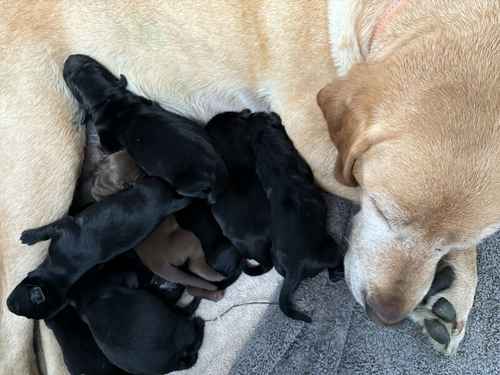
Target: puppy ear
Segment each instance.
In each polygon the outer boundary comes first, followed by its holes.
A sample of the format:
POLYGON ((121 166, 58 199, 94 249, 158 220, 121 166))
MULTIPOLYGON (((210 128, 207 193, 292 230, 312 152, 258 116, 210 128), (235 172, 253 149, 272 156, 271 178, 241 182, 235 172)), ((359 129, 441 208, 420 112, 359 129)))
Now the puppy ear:
POLYGON ((118 84, 120 88, 126 88, 128 84, 127 78, 122 74, 120 74, 119 82, 118 84))
POLYGON ((357 186, 358 184, 353 174, 353 169, 356 162, 375 142, 375 138, 370 133, 371 113, 378 95, 371 95, 378 92, 368 83, 370 78, 367 72, 367 68, 353 66, 353 70, 346 79, 339 79, 321 89, 317 96, 317 101, 323 113, 328 126, 330 136, 337 149, 338 153, 335 168, 335 177, 341 183, 348 186, 357 186))

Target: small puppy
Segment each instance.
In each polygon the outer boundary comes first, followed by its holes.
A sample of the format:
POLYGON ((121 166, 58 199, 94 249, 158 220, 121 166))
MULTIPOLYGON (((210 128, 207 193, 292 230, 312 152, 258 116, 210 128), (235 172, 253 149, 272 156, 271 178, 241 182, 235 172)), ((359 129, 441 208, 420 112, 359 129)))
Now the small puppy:
POLYGON ((81 318, 87 325, 97 346, 114 365, 132 374, 162 374, 192 367, 196 361, 203 338, 204 322, 201 318, 189 319, 199 303, 196 298, 190 305, 183 309, 171 306, 156 295, 142 289, 137 289, 141 286, 138 275, 134 272, 115 270, 111 261, 111 268, 108 263, 102 269, 93 270, 82 277, 72 289, 69 295, 70 302, 81 318))
MULTIPOLYGON (((166 280, 188 286, 188 293, 215 301, 220 300, 223 296, 223 291, 218 291, 216 286, 206 281, 222 281, 225 277, 213 270, 207 263, 200 243, 194 234, 179 227, 174 217, 170 216, 154 230, 152 234, 136 247, 136 252, 147 267, 156 274, 166 280), (187 268, 195 275, 183 271, 180 267, 187 264, 187 268)), ((144 174, 126 151, 119 151, 108 156, 98 165, 94 177, 94 181, 91 189, 93 197, 98 201, 131 185, 144 174)))
POLYGON ((327 233, 326 224, 326 207, 321 191, 315 184, 311 169, 298 152, 289 138, 278 115, 274 113, 253 113, 248 119, 253 135, 252 147, 256 158, 256 169, 258 177, 270 202, 271 216, 272 257, 275 268, 284 278, 279 300, 280 307, 285 314, 294 319, 311 322, 311 317, 295 309, 291 300, 292 293, 296 290, 302 280, 307 277, 312 277, 324 270, 341 268, 342 260, 341 253, 337 245, 327 233))
POLYGON ((207 198, 213 202, 218 191, 222 189, 227 173, 223 161, 215 151, 204 129, 193 121, 163 109, 156 103, 126 90, 126 80, 124 76, 119 79, 103 66, 88 56, 80 55, 72 55, 65 61, 63 73, 65 81, 76 99, 85 111, 94 121, 103 146, 108 152, 115 152, 125 148, 147 175, 159 177, 170 183, 179 194, 189 197, 207 198))
POLYGON ((91 374, 94 375, 124 375, 128 373, 117 367, 110 362, 98 347, 86 323, 81 320, 78 314, 73 307, 67 306, 52 318, 45 321, 46 325, 52 330, 62 350, 65 365, 71 375, 91 374))
POLYGON ((174 217, 170 216, 148 237, 140 244, 136 247, 136 251, 144 264, 152 271, 166 280, 187 286, 187 292, 192 295, 210 299, 216 301, 220 300, 223 296, 223 291, 217 291, 218 287, 204 280, 216 282, 221 281, 226 277, 216 271, 207 264, 200 242, 193 233, 179 227, 174 217), (185 265, 194 275, 183 271, 180 267, 185 265), (206 292, 199 292, 203 290, 206 292))
POLYGON ((260 265, 256 267, 245 264, 244 272, 251 275, 258 275, 269 271, 273 265, 270 252, 271 246, 271 215, 269 202, 255 171, 255 157, 252 147, 252 136, 253 130, 248 120, 250 113, 249 109, 241 112, 226 112, 217 115, 210 120, 205 128, 211 139, 216 150, 221 156, 228 170, 228 178, 224 191, 218 194, 216 198, 216 203, 212 205, 212 211, 224 234, 240 252, 243 257, 256 260, 260 265))
POLYGON ((209 206, 205 200, 194 200, 189 206, 175 213, 177 221, 181 227, 194 233, 200 241, 209 265, 218 272, 226 276, 225 280, 215 283, 220 289, 224 289, 237 280, 242 271, 242 257, 228 239, 223 235, 222 231, 214 217, 209 206))
POLYGON ((59 311, 65 305, 68 291, 79 278, 98 263, 102 263, 137 246, 170 214, 187 206, 192 199, 179 196, 167 183, 155 177, 146 177, 129 189, 113 195, 102 201, 92 205, 74 217, 68 216, 42 227, 25 231, 21 234, 21 242, 29 245, 46 240, 52 239, 47 258, 14 289, 7 300, 7 305, 13 313, 35 319, 49 318, 59 311))

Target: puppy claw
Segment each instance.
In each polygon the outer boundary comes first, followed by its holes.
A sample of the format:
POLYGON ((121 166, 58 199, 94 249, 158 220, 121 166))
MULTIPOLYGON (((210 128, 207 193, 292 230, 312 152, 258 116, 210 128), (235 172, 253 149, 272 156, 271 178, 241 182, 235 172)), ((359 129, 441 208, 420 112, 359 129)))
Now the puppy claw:
POLYGON ((46 298, 41 288, 39 287, 34 287, 30 289, 30 300, 33 304, 38 305, 39 305, 46 301, 46 298))
POLYGON ((444 321, 449 323, 456 322, 457 316, 456 311, 452 304, 446 299, 446 298, 442 297, 433 305, 432 310, 433 313, 444 321))

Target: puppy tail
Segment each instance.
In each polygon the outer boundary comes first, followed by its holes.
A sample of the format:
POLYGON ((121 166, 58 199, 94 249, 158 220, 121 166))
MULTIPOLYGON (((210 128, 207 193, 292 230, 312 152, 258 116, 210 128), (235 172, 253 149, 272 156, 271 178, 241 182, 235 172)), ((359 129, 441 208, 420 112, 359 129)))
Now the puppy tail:
POLYGON ((307 323, 311 323, 312 319, 304 313, 297 310, 294 306, 291 300, 292 295, 300 284, 301 278, 298 274, 293 274, 288 276, 286 276, 283 283, 279 298, 279 304, 280 308, 285 315, 292 319, 297 320, 303 321, 307 323))
POLYGON ((41 241, 45 241, 57 237, 60 233, 60 227, 64 218, 53 223, 43 226, 36 228, 23 231, 21 235, 20 239, 22 243, 28 245, 32 245, 41 241))
POLYGON ((268 272, 268 271, 272 269, 272 264, 270 265, 265 265, 261 264, 255 265, 250 264, 249 262, 245 260, 242 267, 244 273, 250 276, 258 276, 268 272))
POLYGON ((344 279, 344 273, 343 258, 342 253, 339 246, 333 239, 329 237, 326 241, 325 245, 322 251, 323 257, 322 261, 324 265, 324 267, 328 269, 329 277, 332 282, 335 282, 344 279))

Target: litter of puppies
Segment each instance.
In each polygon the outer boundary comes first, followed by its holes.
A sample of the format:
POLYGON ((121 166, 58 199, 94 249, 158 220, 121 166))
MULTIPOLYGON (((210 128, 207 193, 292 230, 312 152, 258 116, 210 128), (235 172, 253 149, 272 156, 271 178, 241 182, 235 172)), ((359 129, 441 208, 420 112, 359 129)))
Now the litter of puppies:
POLYGON ((63 77, 83 112, 85 125, 96 130, 104 158, 87 155, 70 214, 56 221, 22 233, 21 241, 28 245, 51 239, 47 258, 10 293, 7 303, 11 312, 33 319, 45 319, 56 335, 71 373, 111 373, 160 374, 192 367, 202 344, 204 322, 199 318, 192 318, 201 297, 216 301, 223 297, 224 290, 244 272, 253 276, 262 274, 274 267, 285 279, 278 299, 281 310, 290 318, 310 322, 311 318, 293 306, 292 296, 302 280, 328 269, 332 281, 342 276, 342 255, 338 246, 326 232, 326 206, 320 189, 315 185, 312 171, 294 147, 276 113, 227 112, 216 115, 206 126, 165 110, 156 103, 129 91, 125 76, 118 78, 94 59, 83 55, 72 55, 65 62, 63 77), (158 286, 166 283, 188 291, 195 299, 184 309, 175 306, 180 295, 176 290, 173 296, 158 286), (85 341, 86 352, 79 356, 75 335, 85 341), (97 353, 94 364, 84 360, 90 353, 97 353))

